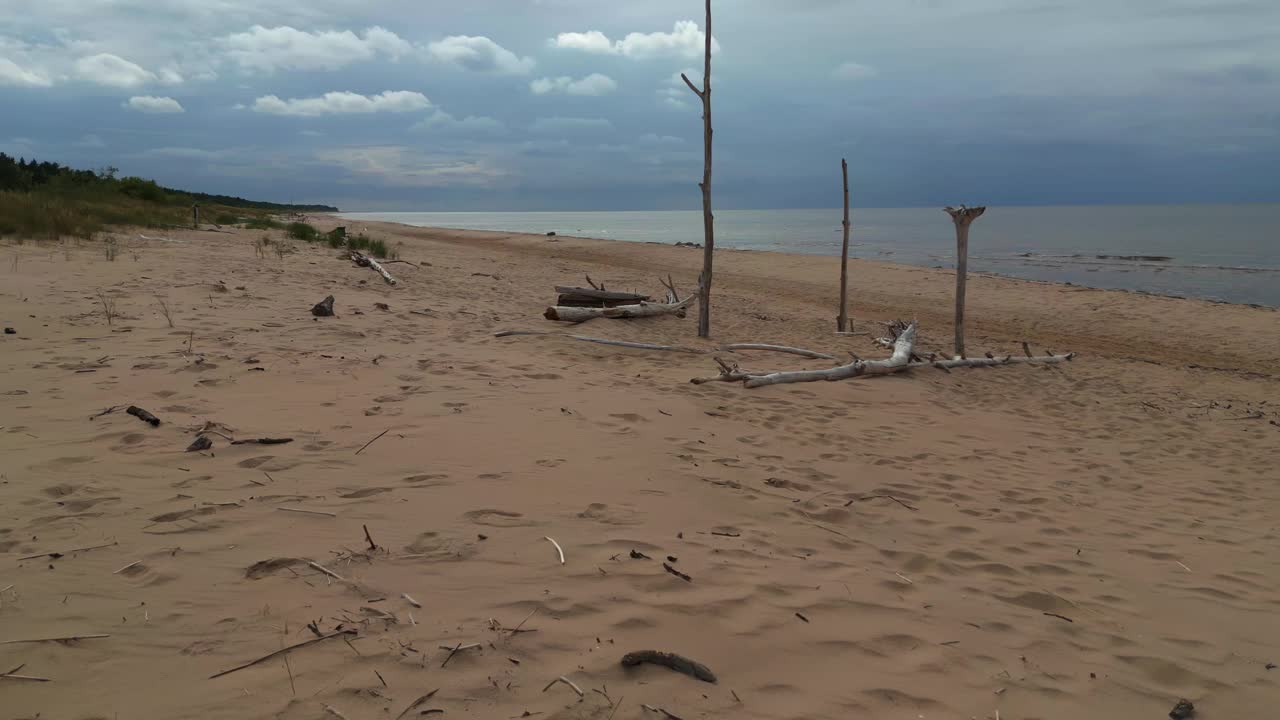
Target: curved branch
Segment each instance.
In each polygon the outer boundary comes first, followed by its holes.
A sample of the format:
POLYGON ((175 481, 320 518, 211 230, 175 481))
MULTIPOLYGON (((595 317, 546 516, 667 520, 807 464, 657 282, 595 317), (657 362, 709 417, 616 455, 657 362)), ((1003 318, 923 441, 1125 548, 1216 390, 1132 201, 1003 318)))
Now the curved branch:
POLYGON ((691 91, 700 98, 704 98, 704 93, 695 86, 688 78, 685 73, 682 72, 680 75, 681 78, 691 91))

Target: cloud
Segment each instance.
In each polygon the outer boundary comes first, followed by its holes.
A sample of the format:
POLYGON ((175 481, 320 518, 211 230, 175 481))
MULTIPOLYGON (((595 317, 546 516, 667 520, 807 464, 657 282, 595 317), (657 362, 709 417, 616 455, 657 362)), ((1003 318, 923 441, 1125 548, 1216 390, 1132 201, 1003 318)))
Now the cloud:
POLYGON ((571 133, 576 134, 600 132, 612 129, 612 124, 609 120, 601 118, 554 117, 539 118, 531 125, 530 130, 535 133, 544 134, 556 134, 571 133))
POLYGON ((682 72, 675 72, 668 78, 664 86, 656 90, 664 106, 671 108, 684 109, 690 106, 688 100, 692 95, 680 75, 685 74, 696 86, 701 87, 701 72, 690 69, 682 72))
POLYGON ((511 75, 525 75, 532 71, 536 61, 528 57, 522 58, 486 37, 482 36, 449 36, 442 40, 430 43, 427 50, 429 56, 438 61, 447 63, 472 71, 511 75))
POLYGON ((248 31, 229 35, 221 41, 229 58, 246 70, 270 73, 279 70, 334 70, 357 62, 371 60, 381 55, 394 60, 413 51, 413 46, 393 32, 377 26, 368 28, 361 37, 350 31, 305 32, 288 26, 269 28, 254 24, 248 31))
POLYGON ((124 88, 135 88, 158 79, 155 74, 134 63, 109 53, 101 53, 76 60, 75 67, 76 75, 84 80, 105 86, 124 88))
POLYGON ((159 73, 159 79, 161 83, 168 85, 175 85, 182 84, 185 80, 182 74, 177 70, 173 68, 162 68, 159 73))
POLYGON ((553 78, 548 77, 535 80, 530 83, 531 92, 538 95, 553 94, 563 94, 585 96, 598 96, 610 93, 617 89, 618 85, 611 77, 598 73, 593 73, 578 80, 565 76, 553 78))
POLYGON ((48 87, 53 84, 51 80, 36 72, 25 69, 9 59, 0 57, 0 86, 35 87, 48 87))
MULTIPOLYGON (((663 57, 675 57, 692 59, 704 56, 706 37, 695 21, 684 20, 675 22, 672 32, 630 33, 620 40, 613 42, 604 34, 599 31, 561 33, 549 43, 554 48, 576 50, 600 54, 610 54, 639 59, 663 57)), ((712 53, 719 53, 719 43, 712 37, 712 53)))
POLYGON ((507 175, 506 171, 490 166, 485 160, 461 156, 426 154, 411 146, 383 145, 379 146, 355 146, 323 149, 316 154, 317 161, 343 168, 355 175, 375 179, 388 186, 417 187, 487 186, 507 175))
POLYGON ((833 74, 837 79, 855 80, 875 77, 878 73, 875 69, 865 65, 854 62, 844 62, 833 70, 833 74))
POLYGON ((146 150, 138 155, 144 157, 171 158, 175 159, 213 161, 228 157, 232 151, 224 150, 214 151, 189 147, 159 147, 146 150))
POLYGON ((168 97, 136 96, 131 98, 123 105, 130 109, 149 114, 172 114, 186 112, 177 100, 168 97))
POLYGON ((474 135, 502 135, 507 132, 507 128, 501 121, 485 116, 469 116, 459 119, 448 113, 438 110, 430 116, 411 126, 409 130, 417 132, 427 132, 435 134, 474 135))
POLYGON ((87 134, 74 144, 78 147, 99 149, 106 147, 106 143, 97 134, 87 134))
POLYGON ((251 109, 256 112, 270 114, 311 117, 329 114, 364 114, 382 112, 410 112, 424 110, 431 107, 431 102, 421 93, 409 91, 386 91, 380 94, 367 96, 349 92, 330 92, 318 97, 283 100, 275 95, 269 95, 257 98, 251 109))
POLYGON ((641 136, 638 140, 638 143, 645 146, 666 147, 681 145, 686 141, 682 138, 672 136, 649 133, 641 136))

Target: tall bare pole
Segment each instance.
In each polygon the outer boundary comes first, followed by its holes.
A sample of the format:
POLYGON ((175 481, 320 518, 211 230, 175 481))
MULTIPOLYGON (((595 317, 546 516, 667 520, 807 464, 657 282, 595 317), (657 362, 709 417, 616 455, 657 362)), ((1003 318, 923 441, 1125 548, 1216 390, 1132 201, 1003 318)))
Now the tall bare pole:
POLYGON ((847 309, 847 265, 850 228, 849 191, 847 168, 847 161, 842 158, 841 163, 843 182, 843 234, 840 281, 840 298, 837 324, 839 333, 847 331, 848 322, 847 309))
POLYGON ((970 208, 962 205, 958 207, 948 207, 944 210, 951 216, 956 229, 957 247, 956 287, 955 300, 955 354, 961 358, 965 358, 964 319, 965 296, 967 273, 967 259, 969 226, 985 212, 985 206, 970 208))
POLYGON ((699 278, 699 337, 707 338, 710 334, 710 303, 714 246, 714 220, 711 203, 712 161, 712 142, 713 136, 711 106, 711 86, 712 22, 711 0, 706 0, 705 42, 703 87, 700 91, 683 72, 681 77, 685 83, 701 100, 703 107, 704 145, 704 166, 703 179, 700 185, 702 196, 704 223, 704 266, 699 278))

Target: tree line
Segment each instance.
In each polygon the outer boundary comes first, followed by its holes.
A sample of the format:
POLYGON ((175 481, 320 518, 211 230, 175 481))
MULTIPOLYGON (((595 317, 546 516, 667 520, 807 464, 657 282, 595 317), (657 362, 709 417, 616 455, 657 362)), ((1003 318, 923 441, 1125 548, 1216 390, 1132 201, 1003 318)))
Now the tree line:
POLYGON ((164 187, 152 180, 132 176, 118 177, 118 168, 108 167, 97 170, 82 170, 47 161, 17 159, 0 152, 0 191, 23 192, 97 191, 106 193, 117 192, 126 196, 149 202, 178 205, 198 203, 279 212, 337 212, 339 208, 323 205, 284 204, 250 200, 238 197, 187 191, 164 187))

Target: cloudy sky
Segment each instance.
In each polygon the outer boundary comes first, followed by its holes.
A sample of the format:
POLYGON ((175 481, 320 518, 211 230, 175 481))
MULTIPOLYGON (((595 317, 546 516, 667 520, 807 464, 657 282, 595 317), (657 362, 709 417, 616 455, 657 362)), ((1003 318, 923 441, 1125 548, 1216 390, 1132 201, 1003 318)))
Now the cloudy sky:
MULTIPOLYGON (((704 22, 698 0, 0 0, 0 151, 90 167, 110 165, 175 186, 280 201, 331 202, 346 209, 471 210, 695 208, 701 167, 701 126, 696 99, 677 78, 683 70, 700 84, 704 22)), ((1280 0, 716 0, 713 70, 717 204, 724 208, 827 207, 839 204, 839 157, 848 156, 855 206, 906 206, 951 203, 1030 204, 1280 200, 1280 0)))

